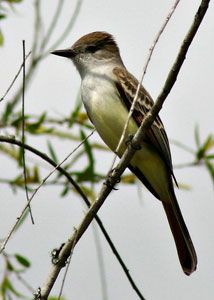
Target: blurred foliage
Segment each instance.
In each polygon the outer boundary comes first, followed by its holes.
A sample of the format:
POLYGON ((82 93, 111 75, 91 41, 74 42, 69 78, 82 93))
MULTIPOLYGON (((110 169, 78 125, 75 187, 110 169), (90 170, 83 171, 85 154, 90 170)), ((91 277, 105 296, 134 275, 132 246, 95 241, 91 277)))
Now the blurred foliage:
MULTIPOLYGON (((55 139, 59 139, 61 144, 68 141, 78 144, 85 139, 84 145, 78 148, 70 159, 62 166, 72 177, 78 183, 85 194, 92 202, 95 198, 94 183, 102 182, 106 175, 96 170, 96 166, 95 151, 109 151, 102 143, 95 143, 85 138, 93 128, 82 108, 82 105, 78 95, 75 107, 64 116, 59 118, 50 115, 46 112, 43 112, 39 115, 28 114, 24 116, 25 120, 25 138, 26 144, 32 136, 39 136, 40 139, 44 139, 47 145, 47 149, 46 154, 56 163, 60 162, 55 145, 55 139)), ((34 36, 31 54, 27 62, 28 66, 25 85, 26 89, 29 87, 29 83, 42 60, 44 59, 52 48, 56 48, 59 43, 68 35, 77 17, 81 5, 81 1, 77 1, 76 7, 74 13, 57 40, 52 42, 52 46, 48 46, 62 9, 63 1, 59 1, 53 19, 49 21, 49 26, 45 32, 41 20, 41 1, 36 0, 34 7, 35 22, 34 23, 34 36)), ((16 280, 21 282, 32 293, 34 289, 21 277, 31 266, 30 260, 21 254, 16 253, 11 255, 3 251, 4 268, 1 265, 1 274, 3 274, 0 284, 0 299, 27 299, 15 286, 16 280)), ((0 121, 1 134, 9 135, 17 139, 21 140, 23 118, 20 105, 22 92, 21 85, 17 90, 12 98, 6 101, 6 94, 3 98, 2 106, 3 110, 0 121)), ((196 149, 190 149, 185 145, 178 142, 176 144, 185 151, 191 152, 192 160, 180 167, 188 167, 203 166, 207 170, 214 184, 214 137, 210 133, 202 142, 200 135, 198 125, 195 130, 195 137, 196 149)), ((15 192, 19 189, 24 189, 23 166, 21 149, 13 145, 1 143, 0 148, 1 155, 4 155, 14 162, 16 170, 16 175, 11 178, 4 178, 2 172, 0 180, 0 184, 6 184, 15 192)), ((28 190, 33 191, 35 187, 41 183, 43 166, 37 156, 37 161, 30 159, 26 160, 26 169, 28 190)), ((56 185, 60 187, 59 195, 62 197, 72 192, 76 192, 70 185, 67 179, 62 174, 55 172, 52 176, 51 180, 47 181, 43 186, 56 185)), ((11 9, 14 9, 15 4, 21 2, 16 0, 0 1, 0 22, 7 18, 11 9)), ((131 174, 123 175, 120 181, 124 184, 135 184, 135 177, 131 174)), ((27 212, 24 217, 20 220, 18 229, 24 222, 28 214, 27 212)), ((0 45, 2 45, 4 38, 0 30, 0 45)), ((180 184, 181 188, 188 190, 189 186, 185 184, 180 184)), ((58 297, 50 297, 49 299, 58 299, 58 297)))
MULTIPOLYGON (((11 11, 15 11, 15 4, 22 2, 24 0, 1 0, 0 3, 0 22, 5 19, 7 18, 11 11)), ((4 37, 3 33, 0 28, 0 48, 4 43, 4 37)))

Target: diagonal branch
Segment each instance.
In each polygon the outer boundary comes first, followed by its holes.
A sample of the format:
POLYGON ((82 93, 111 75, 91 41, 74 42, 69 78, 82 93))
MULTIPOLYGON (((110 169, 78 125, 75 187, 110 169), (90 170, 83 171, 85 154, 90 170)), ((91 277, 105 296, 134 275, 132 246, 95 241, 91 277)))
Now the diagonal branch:
POLYGON ((48 43, 50 38, 51 37, 54 30, 56 26, 58 21, 64 4, 64 0, 59 0, 58 3, 57 8, 56 6, 55 12, 48 29, 46 34, 42 42, 40 47, 40 51, 43 50, 48 43))
MULTIPOLYGON (((13 79, 9 86, 4 94, 0 99, 0 102, 4 100, 4 99, 7 95, 10 90, 14 84, 20 73, 23 67, 24 63, 23 61, 22 63, 19 68, 19 69, 13 79)), ((25 57, 25 61, 27 60, 31 53, 31 51, 29 51, 27 55, 25 57)))
MULTIPOLYGON (((191 26, 181 46, 180 50, 167 78, 163 88, 150 112, 145 117, 139 129, 135 135, 131 144, 127 148, 117 166, 112 173, 111 177, 108 180, 109 184, 102 187, 97 199, 91 207, 85 217, 82 221, 74 235, 71 236, 62 248, 59 254, 59 260, 57 264, 52 265, 51 269, 46 281, 42 287, 38 299, 46 300, 61 270, 64 266, 72 250, 89 226, 107 197, 110 193, 120 177, 126 168, 126 167, 136 151, 135 149, 140 146, 142 140, 145 136, 145 132, 151 125, 161 108, 166 98, 167 97, 176 81, 178 74, 185 59, 186 54, 193 39, 204 17, 209 5, 210 0, 202 0, 191 26)), ((142 295, 138 295, 140 299, 144 299, 142 295)))
POLYGON ((50 47, 47 51, 41 54, 42 59, 43 58, 50 54, 50 51, 53 49, 57 48, 60 43, 65 39, 73 28, 74 25, 76 21, 80 11, 83 1, 84 0, 77 0, 77 2, 72 16, 69 22, 61 35, 50 47))

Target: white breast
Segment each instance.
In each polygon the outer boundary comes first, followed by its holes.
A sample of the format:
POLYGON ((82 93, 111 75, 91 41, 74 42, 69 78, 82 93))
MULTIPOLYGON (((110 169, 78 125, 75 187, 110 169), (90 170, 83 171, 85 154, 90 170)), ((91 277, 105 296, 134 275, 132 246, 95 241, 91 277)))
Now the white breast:
MULTIPOLYGON (((82 86, 82 99, 88 114, 96 129, 99 134, 105 143, 106 143, 114 152, 116 148, 124 127, 128 114, 126 107, 123 105, 116 87, 113 82, 108 76, 104 75, 90 74, 83 79, 82 86)), ((137 125, 132 118, 129 125, 127 136, 129 134, 134 134, 137 129, 137 125)), ((120 154, 125 150, 123 149, 120 154)))

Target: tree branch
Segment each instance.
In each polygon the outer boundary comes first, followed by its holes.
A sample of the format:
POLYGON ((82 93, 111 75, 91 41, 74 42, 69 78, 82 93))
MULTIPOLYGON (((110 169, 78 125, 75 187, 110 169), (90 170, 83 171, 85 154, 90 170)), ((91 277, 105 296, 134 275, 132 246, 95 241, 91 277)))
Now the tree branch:
MULTIPOLYGON (((22 94, 22 142, 24 145, 25 139, 25 40, 22 41, 23 49, 23 77, 22 94)), ((34 224, 34 220, 30 204, 29 199, 28 189, 27 184, 27 175, 25 157, 25 150, 23 146, 22 149, 22 159, 23 167, 24 183, 26 198, 27 201, 32 224, 34 224)))
MULTIPOLYGON (((0 136, 0 142, 4 142, 22 147, 38 156, 48 163, 54 167, 62 174, 66 177, 69 182, 76 190, 82 198, 88 207, 90 208, 91 205, 89 201, 84 193, 77 183, 73 180, 69 173, 64 169, 60 167, 57 167, 57 164, 50 158, 45 154, 34 148, 15 139, 3 136, 0 136)), ((112 251, 122 268, 130 283, 134 290, 136 290, 140 295, 140 292, 137 287, 134 281, 134 280, 130 274, 128 269, 126 265, 115 246, 104 226, 100 218, 96 215, 94 217, 100 229, 104 236, 112 251)), ((28 206, 28 205, 27 205, 23 211, 25 213, 28 206)), ((0 252, 1 253, 4 249, 4 247, 1 247, 0 252)), ((11 232, 13 232, 12 229, 11 232)))

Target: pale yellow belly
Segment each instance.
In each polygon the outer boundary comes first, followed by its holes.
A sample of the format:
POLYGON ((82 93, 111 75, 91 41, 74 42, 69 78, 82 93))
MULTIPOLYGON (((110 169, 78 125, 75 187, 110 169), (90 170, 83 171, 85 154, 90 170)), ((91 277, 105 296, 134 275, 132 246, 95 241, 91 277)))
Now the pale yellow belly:
MULTIPOLYGON (((127 109, 122 105, 120 101, 103 101, 99 102, 94 99, 90 110, 90 117, 97 131, 105 143, 110 147, 112 151, 115 151, 116 149, 128 116, 127 109)), ((126 133, 125 140, 127 140, 129 134, 134 134, 138 128, 136 124, 132 118, 129 123, 128 129, 126 133)), ((125 143, 124 143, 119 153, 120 157, 124 151, 125 147, 125 143)))
MULTIPOLYGON (((125 124, 128 114, 126 107, 122 104, 120 100, 115 98, 109 97, 105 99, 100 99, 94 94, 90 101, 90 105, 87 105, 86 108, 91 119, 97 131, 103 140, 109 147, 113 151, 115 152, 125 124)), ((156 150, 152 145, 146 143, 142 143, 142 149, 136 152, 132 160, 131 161, 131 165, 138 168, 143 174, 147 179, 156 191, 160 198, 165 199, 169 198, 169 191, 167 182, 168 178, 167 172, 165 164, 160 156, 156 150)), ((126 142, 129 134, 135 134, 138 128, 133 118, 131 118, 125 138, 121 148, 120 149, 118 154, 121 157, 126 147, 125 141, 126 142)))

